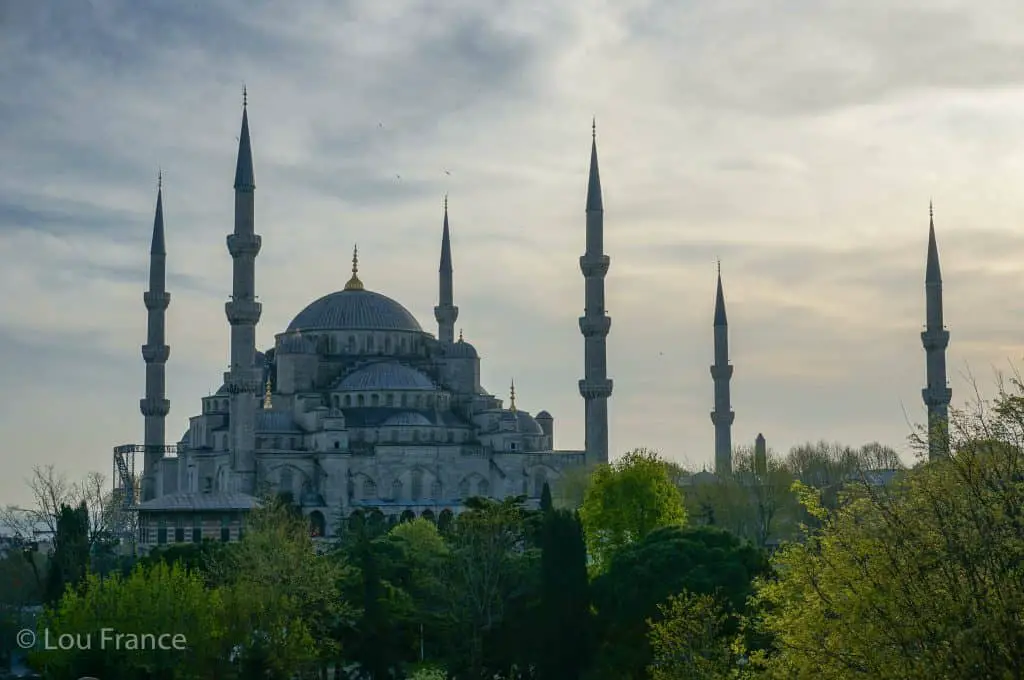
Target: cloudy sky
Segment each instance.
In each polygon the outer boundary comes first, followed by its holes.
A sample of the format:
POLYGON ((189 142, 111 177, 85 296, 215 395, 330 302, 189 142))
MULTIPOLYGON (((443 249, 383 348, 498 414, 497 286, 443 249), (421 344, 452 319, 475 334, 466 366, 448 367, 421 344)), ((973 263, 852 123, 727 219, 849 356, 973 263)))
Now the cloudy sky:
POLYGON ((232 229, 233 177, 243 81, 247 86, 256 171, 257 232, 264 237, 256 275, 264 312, 257 336, 263 349, 309 301, 344 285, 356 241, 365 285, 401 301, 433 332, 442 196, 450 196, 459 323, 482 355, 485 386, 503 396, 514 377, 521 408, 553 412, 558 448, 582 447, 582 340, 576 323, 583 307, 584 201, 592 116, 597 115, 608 255, 612 451, 646 445, 697 467, 712 460, 711 325, 716 257, 722 261, 733 353, 734 442, 747 443, 760 431, 779 452, 805 440, 883 441, 914 459, 905 442, 911 424, 922 420, 924 269, 929 198, 934 198, 951 340, 949 359, 955 404, 969 398, 968 370, 985 386, 1022 356, 1024 239, 1024 4, 926 0, 672 2, 668 0, 301 2, 169 2, 106 0, 61 3, 0 1, 0 407, 4 462, 0 503, 28 503, 23 481, 35 464, 52 462, 72 476, 111 469, 111 446, 140 441, 146 271, 158 166, 163 168, 169 274, 169 437, 176 439, 227 365, 228 331, 223 309, 232 276, 224 236, 232 229))

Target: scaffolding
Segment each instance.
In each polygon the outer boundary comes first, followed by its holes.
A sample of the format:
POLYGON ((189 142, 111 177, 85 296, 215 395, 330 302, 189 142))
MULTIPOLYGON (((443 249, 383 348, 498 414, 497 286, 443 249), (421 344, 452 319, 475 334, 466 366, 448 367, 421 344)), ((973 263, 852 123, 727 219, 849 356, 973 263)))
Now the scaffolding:
POLYGON ((155 446, 128 444, 114 447, 112 459, 113 471, 112 477, 113 483, 112 495, 114 500, 114 533, 125 543, 134 543, 136 538, 137 518, 137 506, 141 499, 141 482, 142 466, 136 466, 136 459, 139 454, 143 455, 148 451, 159 453, 161 457, 177 455, 177 445, 155 446))

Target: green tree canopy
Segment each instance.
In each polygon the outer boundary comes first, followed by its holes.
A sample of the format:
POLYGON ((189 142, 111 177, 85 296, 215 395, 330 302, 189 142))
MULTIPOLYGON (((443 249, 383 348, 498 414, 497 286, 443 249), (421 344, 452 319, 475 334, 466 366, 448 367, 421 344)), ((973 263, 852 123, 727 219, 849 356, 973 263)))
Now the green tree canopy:
POLYGON ((632 543, 641 540, 658 527, 686 524, 686 514, 681 491, 670 477, 668 465, 656 453, 645 449, 635 449, 613 464, 598 466, 594 471, 580 512, 590 555, 597 569, 602 570, 615 552, 632 543))
POLYGON ((1024 676, 1024 624, 1019 614, 1024 608, 1024 440, 1024 390, 1016 383, 1012 392, 1002 392, 993 405, 981 405, 973 414, 954 413, 951 425, 953 457, 919 465, 887 490, 864 485, 849 488, 847 500, 834 510, 823 509, 814 491, 800 490, 809 512, 820 520, 822 529, 808 536, 806 543, 790 545, 777 555, 778 579, 762 583, 758 591, 764 629, 777 639, 777 652, 764 662, 775 677, 830 680, 868 677, 880 679, 977 677, 1012 678, 1024 676))
POLYGON ((727 612, 744 613, 747 598, 753 593, 753 580, 767 572, 768 564, 764 553, 726 531, 711 527, 689 528, 670 526, 655 530, 641 541, 624 548, 612 558, 608 570, 593 581, 593 591, 602 646, 597 664, 603 678, 620 680, 624 678, 645 678, 646 670, 652 659, 648 638, 648 620, 660 618, 658 607, 671 596, 686 591, 699 595, 713 595, 727 612))

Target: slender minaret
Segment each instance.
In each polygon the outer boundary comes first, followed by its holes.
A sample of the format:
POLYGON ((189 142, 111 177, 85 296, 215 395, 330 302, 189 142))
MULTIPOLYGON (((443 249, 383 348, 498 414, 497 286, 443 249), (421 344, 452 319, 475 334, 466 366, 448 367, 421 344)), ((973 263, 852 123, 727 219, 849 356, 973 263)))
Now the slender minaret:
POLYGON ((731 408, 730 393, 730 382, 733 372, 733 366, 729 364, 728 341, 728 330, 720 267, 720 262, 718 266, 717 286, 713 326, 714 334, 714 363, 710 369, 714 384, 714 409, 711 413, 711 419, 715 428, 715 474, 721 476, 731 474, 732 466, 731 428, 735 415, 731 408))
POLYGON ((458 317, 459 310, 453 303, 453 272, 448 213, 448 199, 446 194, 444 198, 444 215, 439 274, 439 304, 434 308, 435 318, 438 323, 438 338, 442 343, 449 344, 454 343, 454 325, 458 317))
POLYGON ((929 209, 930 221, 925 283, 926 295, 926 329, 921 335, 923 345, 926 352, 927 378, 927 387, 922 390, 922 397, 928 411, 928 433, 929 459, 934 459, 948 454, 948 407, 951 401, 952 391, 947 385, 945 352, 949 342, 949 331, 945 329, 943 319, 942 284, 934 224, 933 210, 930 202, 929 209))
POLYGON ((255 328, 261 316, 261 304, 255 300, 255 259, 261 248, 261 237, 254 233, 254 175, 247 112, 247 96, 243 90, 243 113, 234 184, 235 196, 235 217, 234 232, 227 237, 227 248, 233 260, 233 290, 231 298, 225 305, 226 316, 231 327, 230 366, 223 379, 231 396, 230 407, 229 433, 236 492, 255 494, 255 454, 254 421, 263 388, 262 368, 255 365, 255 328))
POLYGON ((165 312, 170 302, 170 295, 166 290, 166 256, 162 202, 162 172, 158 179, 158 190, 150 253, 149 289, 144 294, 144 303, 148 313, 147 343, 140 348, 146 365, 145 397, 140 400, 140 410, 144 418, 144 443, 145 447, 142 489, 142 500, 149 500, 155 497, 155 466, 162 456, 165 443, 165 421, 170 409, 170 403, 165 396, 165 367, 171 348, 165 343, 165 312))
POLYGON ((603 253, 603 205, 596 145, 596 119, 592 126, 592 145, 586 207, 586 252, 580 259, 580 265, 585 281, 585 313, 579 320, 580 330, 585 339, 585 378, 579 382, 579 391, 585 402, 585 445, 587 464, 608 463, 608 399, 612 393, 613 383, 607 376, 606 339, 612 322, 605 312, 604 280, 610 265, 610 258, 603 253))

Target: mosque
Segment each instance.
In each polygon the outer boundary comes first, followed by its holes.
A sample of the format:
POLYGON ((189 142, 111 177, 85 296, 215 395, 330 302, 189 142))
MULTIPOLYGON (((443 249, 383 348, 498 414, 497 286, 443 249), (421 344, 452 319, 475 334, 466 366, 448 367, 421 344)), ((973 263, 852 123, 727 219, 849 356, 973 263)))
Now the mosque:
MULTIPOLYGON (((366 287, 358 275, 358 252, 353 252, 351 277, 343 289, 320 297, 301 310, 267 350, 257 351, 255 329, 263 311, 255 293, 255 262, 263 244, 254 226, 254 171, 247 110, 244 100, 235 176, 235 221, 226 245, 233 262, 232 293, 224 308, 230 330, 230 365, 219 390, 201 400, 201 408, 176 446, 165 443, 165 421, 171 406, 165 395, 165 367, 171 351, 165 340, 165 312, 171 300, 165 284, 166 255, 161 187, 157 195, 150 258, 149 290, 142 296, 148 313, 147 343, 141 347, 146 367, 145 397, 139 402, 144 421, 144 442, 114 448, 114 474, 127 507, 137 510, 137 547, 142 550, 168 543, 237 540, 243 530, 242 518, 267 493, 288 494, 308 518, 314 535, 331 536, 353 514, 379 511, 391 520, 421 516, 444 523, 463 509, 466 498, 522 496, 536 504, 546 482, 557 480, 569 470, 608 462, 608 404, 613 382, 607 377, 606 340, 612 322, 605 309, 604 280, 611 263, 603 248, 603 207, 595 133, 592 141, 585 213, 585 251, 579 262, 585 285, 584 311, 578 322, 584 341, 584 378, 578 382, 585 409, 585 450, 556 450, 553 416, 543 409, 534 415, 516 405, 514 383, 507 404, 480 385, 480 359, 474 346, 454 332, 459 310, 454 303, 453 254, 446 200, 441 235, 436 337, 423 329, 413 314, 394 299, 366 287), (136 452, 144 458, 141 476, 133 470, 136 452)), ((921 337, 927 352, 928 386, 923 393, 931 424, 944 423, 951 396, 945 377, 945 351, 949 337, 942 320, 941 282, 933 223, 930 229, 926 283, 928 325, 921 337)), ((731 376, 724 295, 719 272, 714 311, 714 381, 715 475, 731 474, 731 376)))
POLYGON ((378 511, 391 518, 422 516, 444 522, 462 509, 465 498, 522 495, 537 503, 546 482, 558 479, 569 469, 608 461, 607 401, 613 384, 607 377, 605 340, 611 325, 604 308, 604 279, 611 261, 603 252, 603 211, 595 135, 592 143, 586 212, 586 251, 579 261, 585 281, 585 313, 579 320, 586 355, 585 376, 578 386, 585 405, 585 451, 556 450, 553 416, 542 410, 533 415, 516 403, 514 382, 507 403, 481 386, 478 351, 455 329, 459 311, 454 298, 453 253, 446 200, 441 235, 436 336, 424 330, 413 314, 395 300, 364 285, 358 270, 358 252, 353 252, 351 277, 343 289, 320 297, 301 310, 267 350, 257 351, 255 331, 262 310, 256 296, 255 262, 263 244, 254 224, 254 170, 247 107, 244 102, 235 175, 235 222, 226 244, 233 262, 232 293, 224 308, 230 330, 230 364, 219 390, 201 400, 201 408, 176 446, 165 443, 165 421, 171 406, 165 395, 165 367, 171 351, 165 340, 165 312, 171 300, 165 284, 166 257, 161 187, 158 191, 150 254, 149 290, 143 296, 148 315, 147 343, 141 348, 146 367, 146 392, 139 406, 144 419, 144 443, 114 448, 115 479, 138 513, 138 544, 141 549, 170 542, 237 539, 242 517, 266 493, 288 494, 309 518, 313 533, 331 536, 352 513, 378 511), (143 455, 141 476, 134 475, 134 453, 143 455))

